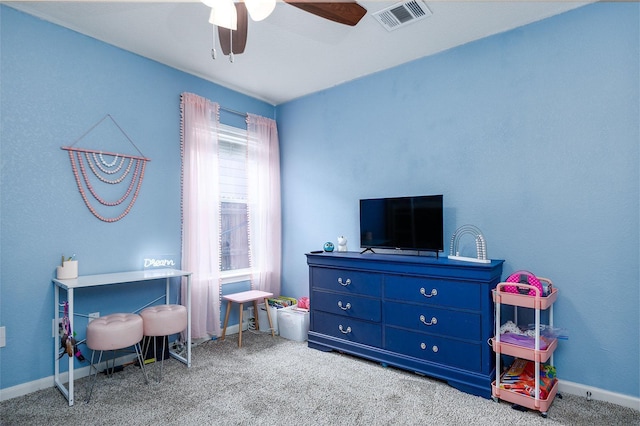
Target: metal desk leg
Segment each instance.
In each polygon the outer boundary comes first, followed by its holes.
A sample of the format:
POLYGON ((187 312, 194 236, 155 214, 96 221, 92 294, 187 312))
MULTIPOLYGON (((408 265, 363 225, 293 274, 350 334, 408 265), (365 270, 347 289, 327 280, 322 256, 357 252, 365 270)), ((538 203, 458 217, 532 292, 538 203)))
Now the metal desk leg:
POLYGON ((187 340, 187 367, 190 368, 191 366, 191 274, 186 277, 187 281, 187 340))
MULTIPOLYGON (((68 356, 68 365, 69 383, 68 381, 69 395, 68 400, 71 407, 74 403, 74 356, 68 356)), ((68 304, 68 308, 69 322, 72 333, 74 329, 74 291, 71 287, 67 290, 68 304)), ((73 336, 69 336, 70 339, 73 336)))
MULTIPOLYGON (((55 315, 54 334, 57 334, 54 338, 54 384, 62 393, 68 401, 69 407, 74 404, 74 357, 68 357, 68 384, 67 388, 62 381, 60 373, 60 365, 58 340, 57 331, 56 329, 61 320, 59 313, 60 306, 60 292, 61 288, 57 284, 54 293, 54 309, 55 315)), ((67 289, 67 298, 69 309, 69 319, 71 330, 73 330, 73 314, 74 316, 73 302, 74 298, 73 289, 67 289)))
POLYGON ((54 287, 54 328, 53 332, 54 336, 53 343, 54 350, 53 354, 54 364, 54 384, 64 393, 63 387, 61 387, 60 378, 60 372, 58 354, 58 325, 60 321, 59 311, 60 287, 56 285, 54 287))

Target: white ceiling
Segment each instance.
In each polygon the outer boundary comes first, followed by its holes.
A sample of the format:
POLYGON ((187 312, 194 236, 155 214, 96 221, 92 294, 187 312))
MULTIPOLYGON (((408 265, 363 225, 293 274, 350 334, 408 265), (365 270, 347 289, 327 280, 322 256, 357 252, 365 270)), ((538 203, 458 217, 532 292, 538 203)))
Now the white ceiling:
POLYGON ((200 2, 192 0, 159 0, 130 2, 121 1, 2 1, 4 4, 186 72, 268 102, 275 105, 422 57, 555 15, 591 2, 551 1, 425 1, 434 15, 390 32, 384 29, 370 14, 397 3, 393 1, 364 1, 359 3, 369 11, 356 27, 351 27, 327 21, 279 1, 273 14, 261 22, 249 21, 247 49, 232 63, 219 52, 218 59, 211 60, 212 25, 208 23, 209 8, 200 2))

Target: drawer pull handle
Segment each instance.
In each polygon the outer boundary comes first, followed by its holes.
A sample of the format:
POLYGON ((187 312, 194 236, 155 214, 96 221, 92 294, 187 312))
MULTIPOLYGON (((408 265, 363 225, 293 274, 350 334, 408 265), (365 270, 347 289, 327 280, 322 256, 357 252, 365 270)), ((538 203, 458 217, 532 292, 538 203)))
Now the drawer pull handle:
MULTIPOLYGON (((438 346, 436 345, 435 345, 431 348, 434 353, 437 353, 439 350, 438 346)), ((425 350, 427 346, 426 345, 425 343, 421 343, 420 346, 421 349, 424 350, 425 350)))
POLYGON ((428 326, 435 325, 437 324, 437 319, 436 317, 432 317, 430 321, 431 322, 426 322, 426 319, 424 315, 420 315, 420 321, 424 324, 428 326))
POLYGON ((345 286, 349 286, 347 285, 351 284, 351 280, 347 278, 346 281, 343 282, 342 277, 339 277, 338 280, 337 280, 340 285, 345 286))
POLYGON ((349 326, 344 330, 342 325, 339 325, 339 329, 341 333, 346 334, 350 333, 351 331, 351 327, 349 326))
POLYGON ((338 307, 344 311, 349 310, 351 308, 351 304, 348 302, 344 307, 341 301, 338 301, 338 307))
POLYGON ((427 294, 425 289, 424 287, 420 289, 420 293, 424 296, 428 298, 435 296, 438 294, 437 289, 433 288, 429 294, 427 294))

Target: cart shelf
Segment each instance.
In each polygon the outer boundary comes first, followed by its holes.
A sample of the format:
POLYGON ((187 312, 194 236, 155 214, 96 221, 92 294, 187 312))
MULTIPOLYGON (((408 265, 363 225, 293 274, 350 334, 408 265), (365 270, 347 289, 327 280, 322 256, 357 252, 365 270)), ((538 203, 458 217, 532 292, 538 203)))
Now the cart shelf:
POLYGON ((546 399, 533 398, 533 397, 507 389, 503 389, 496 385, 496 381, 492 382, 492 392, 493 396, 502 400, 528 408, 534 410, 540 411, 543 417, 546 417, 546 414, 554 399, 557 393, 558 385, 559 382, 556 380, 549 393, 546 399))
MULTIPOLYGON (((492 293, 494 303, 498 303, 521 307, 525 308, 545 310, 552 306, 552 304, 557 300, 558 289, 553 288, 551 293, 545 297, 524 295, 499 291, 497 287, 492 293)), ((502 283, 500 284, 513 285, 513 283, 502 283)), ((526 286, 522 284, 517 284, 520 286, 526 286)))
POLYGON ((502 342, 497 342, 493 337, 489 341, 494 350, 499 353, 515 357, 543 363, 547 362, 557 347, 557 339, 553 339, 548 345, 546 349, 536 351, 536 350, 518 345, 502 342))

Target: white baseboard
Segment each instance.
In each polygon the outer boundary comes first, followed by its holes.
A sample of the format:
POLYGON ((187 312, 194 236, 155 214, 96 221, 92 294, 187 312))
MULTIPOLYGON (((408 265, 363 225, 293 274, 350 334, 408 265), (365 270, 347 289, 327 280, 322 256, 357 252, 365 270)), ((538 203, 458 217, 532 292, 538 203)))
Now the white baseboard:
MULTIPOLYGON (((0 401, 7 400, 52 387, 54 387, 54 375, 44 378, 18 385, 0 390, 0 401)), ((83 367, 74 369, 74 376, 76 380, 85 377, 89 376, 90 366, 83 367)), ((116 365, 120 365, 131 362, 136 358, 136 354, 122 356, 116 359, 116 365)), ((60 373, 60 380, 63 384, 68 382, 68 372, 60 373)), ((99 371, 106 369, 106 362, 102 362, 97 367, 99 371)))
MULTIPOLYGON (((54 375, 0 390, 0 401, 3 401, 26 395, 34 392, 52 387, 54 387, 54 375)), ((90 368, 89 366, 79 368, 75 368, 74 373, 75 379, 79 379, 88 376, 90 368)), ((134 353, 116 359, 116 364, 119 365, 133 361, 136 357, 134 353)), ((227 328, 227 335, 238 334, 239 330, 238 325, 234 325, 227 328)), ((59 376, 62 383, 68 383, 68 373, 64 372, 59 376)), ((191 345, 195 345, 211 339, 196 339, 191 345)), ((102 362, 98 367, 99 371, 106 368, 106 363, 102 362)), ((247 322, 244 323, 243 332, 247 329, 247 322)))
POLYGON ((49 388, 54 386, 54 379, 53 375, 48 377, 29 382, 11 387, 0 390, 0 401, 3 401, 11 399, 44 389, 49 388))
POLYGON ((589 397, 593 400, 603 401, 630 408, 640 411, 640 398, 638 398, 593 387, 560 379, 558 387, 559 392, 578 396, 589 397))

